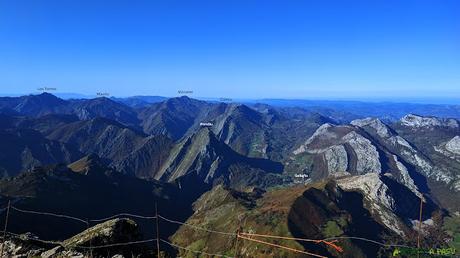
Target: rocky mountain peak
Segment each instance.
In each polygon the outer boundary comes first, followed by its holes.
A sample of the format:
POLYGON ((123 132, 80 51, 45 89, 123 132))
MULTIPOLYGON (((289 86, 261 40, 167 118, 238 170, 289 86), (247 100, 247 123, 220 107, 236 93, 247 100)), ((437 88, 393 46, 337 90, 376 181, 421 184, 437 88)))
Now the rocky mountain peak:
POLYGON ((401 119, 401 124, 405 126, 417 128, 425 128, 440 127, 455 128, 459 128, 460 126, 458 121, 454 119, 450 119, 431 117, 415 115, 416 114, 408 114, 401 119))
POLYGON ((61 99, 57 97, 52 94, 48 93, 45 92, 38 95, 33 95, 25 96, 20 104, 14 108, 17 110, 26 110, 39 107, 49 107, 49 108, 53 107, 66 105, 66 101, 61 99))
POLYGON ((100 104, 107 103, 118 103, 110 98, 106 97, 102 96, 104 97, 99 97, 92 99, 91 100, 92 103, 102 103, 100 104))
POLYGON ((238 104, 233 106, 231 111, 229 115, 235 118, 243 118, 253 122, 259 124, 263 123, 262 118, 262 114, 258 111, 247 106, 247 105, 242 104, 238 104))
POLYGON ((71 111, 67 106, 68 102, 57 97, 49 93, 43 93, 38 95, 32 95, 24 96, 17 98, 11 99, 7 101, 12 109, 19 113, 29 115, 38 115, 36 116, 57 112, 66 113, 71 111))
POLYGON ((337 138, 337 135, 329 130, 335 126, 329 123, 324 123, 326 124, 321 125, 307 141, 306 144, 309 144, 313 142, 314 140, 319 139, 324 139, 337 138))
MULTIPOLYGON (((63 101, 63 100, 50 93, 46 92, 43 92, 43 93, 36 95, 34 95, 38 98, 52 100, 63 101)), ((33 94, 32 96, 34 96, 33 94)))
POLYGON ((206 103, 199 100, 194 99, 187 96, 181 96, 179 97, 169 98, 163 102, 169 108, 175 105, 195 105, 201 103, 206 103))
POLYGON ((329 123, 325 123, 316 130, 311 137, 307 139, 305 143, 303 144, 292 153, 297 154, 302 153, 308 151, 312 151, 314 152, 318 150, 322 150, 327 147, 331 145, 338 144, 345 135, 353 131, 352 127, 346 125, 336 126, 329 123))
POLYGON ((363 128, 364 127, 369 127, 375 130, 376 133, 381 137, 386 138, 392 136, 393 134, 387 125, 383 123, 380 119, 376 118, 367 118, 363 119, 357 119, 352 121, 351 124, 355 126, 363 128))
POLYGON ((80 100, 73 103, 76 109, 77 108, 98 108, 102 109, 115 108, 124 110, 128 111, 129 109, 128 107, 109 98, 105 97, 97 97, 99 98, 80 100))
POLYGON ((329 124, 324 124, 316 130, 316 132, 302 145, 293 152, 295 156, 303 153, 307 153, 311 155, 316 155, 322 158, 327 174, 333 174, 339 172, 350 172, 355 174, 378 173, 382 172, 382 165, 380 161, 380 155, 376 146, 372 141, 361 134, 355 127, 344 125, 336 126, 329 124))

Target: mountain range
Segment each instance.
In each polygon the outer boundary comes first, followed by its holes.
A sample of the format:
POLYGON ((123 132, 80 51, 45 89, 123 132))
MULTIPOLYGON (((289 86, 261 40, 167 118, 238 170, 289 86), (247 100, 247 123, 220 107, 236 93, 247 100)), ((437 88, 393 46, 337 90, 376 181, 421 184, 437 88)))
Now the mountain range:
MULTIPOLYGON (((329 246, 284 239, 275 243, 330 257, 384 257, 394 251, 389 245, 415 245, 418 237, 425 248, 440 248, 460 245, 460 229, 450 226, 460 219, 460 132, 460 110, 457 106, 402 105, 324 102, 278 101, 262 101, 258 103, 233 103, 197 100, 185 96, 174 98, 150 97, 76 99, 64 100, 48 93, 37 95, 0 98, 0 209, 10 200, 15 207, 69 214, 84 218, 103 217, 118 213, 154 214, 155 202, 163 215, 187 224, 165 227, 160 236, 185 249, 160 246, 166 256, 193 257, 189 250, 233 256, 238 252, 246 257, 304 257, 288 251, 245 241, 239 249, 233 240, 213 236, 211 232, 196 232, 193 227, 214 229, 218 231, 269 234, 294 238, 322 239, 331 238, 341 239, 342 252, 329 246), (383 243, 385 248, 357 238, 383 243)), ((13 213, 9 230, 18 234, 29 232, 46 239, 68 239, 86 229, 72 224, 62 230, 59 219, 35 218, 13 213)), ((152 237, 151 224, 135 220, 145 238, 152 237)))

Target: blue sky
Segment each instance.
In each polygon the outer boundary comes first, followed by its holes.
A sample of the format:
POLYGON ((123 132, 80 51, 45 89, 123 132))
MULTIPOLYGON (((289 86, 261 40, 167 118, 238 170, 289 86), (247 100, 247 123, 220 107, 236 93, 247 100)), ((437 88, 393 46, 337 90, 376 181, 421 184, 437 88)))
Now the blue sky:
POLYGON ((71 92, 86 94, 106 92, 116 96, 139 95, 153 95, 176 96, 178 90, 192 90, 195 97, 261 98, 444 98, 455 98, 460 95, 460 1, 389 0, 357 1, 348 0, 268 1, 197 1, 70 1, 0 0, 0 93, 34 93, 39 87, 56 87, 60 93, 71 92))

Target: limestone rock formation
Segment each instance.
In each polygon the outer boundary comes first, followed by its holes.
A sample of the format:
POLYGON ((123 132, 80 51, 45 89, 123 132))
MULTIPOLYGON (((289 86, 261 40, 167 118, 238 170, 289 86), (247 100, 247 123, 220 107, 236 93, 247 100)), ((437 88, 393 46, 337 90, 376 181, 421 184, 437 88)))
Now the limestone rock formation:
POLYGON ((442 127, 455 128, 459 128, 459 123, 458 121, 454 119, 450 119, 431 117, 420 116, 412 114, 408 114, 401 119, 401 123, 406 126, 411 127, 421 128, 421 127, 425 128, 442 127))

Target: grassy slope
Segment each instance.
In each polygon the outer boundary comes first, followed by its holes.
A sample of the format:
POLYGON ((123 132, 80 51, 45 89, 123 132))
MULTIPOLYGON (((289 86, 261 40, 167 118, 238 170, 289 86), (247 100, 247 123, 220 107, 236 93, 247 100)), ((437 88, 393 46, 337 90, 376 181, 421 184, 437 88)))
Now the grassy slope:
POLYGON ((456 214, 456 216, 446 218, 444 222, 444 229, 448 234, 448 235, 452 237, 452 241, 450 244, 450 246, 455 248, 456 250, 460 250, 460 216, 456 214))
MULTIPOLYGON (((219 231, 230 232, 235 233, 241 225, 244 232, 256 232, 259 234, 267 234, 285 236, 292 236, 289 231, 287 220, 290 208, 295 199, 305 191, 306 187, 301 186, 290 189, 277 189, 269 191, 262 198, 256 198, 253 194, 236 193, 225 189, 221 186, 218 186, 202 196, 195 204, 195 213, 187 222, 191 224, 219 231)), ((173 241, 179 245, 186 246, 191 249, 214 253, 225 254, 231 256, 235 254, 235 237, 208 233, 191 229, 183 226, 179 230, 173 237, 173 241)), ((239 253, 247 257, 301 257, 292 252, 277 249, 261 244, 253 243, 246 240, 238 240, 239 253)), ((282 241, 272 240, 267 240, 270 242, 301 250, 304 248, 295 241, 284 240, 282 241)), ((180 253, 184 257, 197 257, 190 253, 180 253)))
MULTIPOLYGON (((326 237, 342 236, 352 232, 359 226, 350 213, 336 206, 334 197, 328 197, 330 190, 325 190, 327 182, 320 182, 305 186, 301 185, 285 188, 273 188, 262 194, 234 192, 218 186, 203 195, 194 205, 195 214, 186 222, 197 226, 220 231, 235 233, 240 226, 243 232, 290 237, 294 237, 292 229, 301 234, 297 237, 319 239, 326 237)), ((193 250, 202 251, 216 254, 235 255, 235 237, 199 231, 183 225, 172 238, 175 243, 193 250)), ((245 257, 305 257, 305 255, 245 240, 238 240, 238 246, 239 254, 245 257)), ((336 251, 323 244, 311 243, 307 245, 301 245, 298 241, 272 239, 259 237, 260 240, 314 253, 339 255, 336 251)), ((347 240, 343 240, 338 244, 346 249, 343 257, 366 257, 361 246, 347 240)), ((180 257, 198 257, 189 252, 182 252, 180 257)), ((358 220, 363 219, 357 216, 358 220)))

